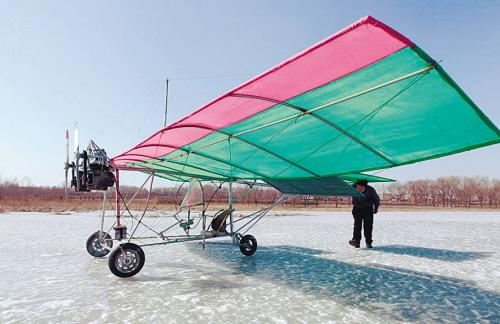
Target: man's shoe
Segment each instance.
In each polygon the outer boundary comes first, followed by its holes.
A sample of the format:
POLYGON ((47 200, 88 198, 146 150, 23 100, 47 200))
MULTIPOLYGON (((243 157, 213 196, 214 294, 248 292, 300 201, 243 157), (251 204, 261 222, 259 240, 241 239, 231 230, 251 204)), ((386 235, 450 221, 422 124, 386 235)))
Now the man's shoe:
POLYGON ((366 247, 369 248, 373 248, 372 243, 371 241, 367 241, 366 243, 366 247))
POLYGON ((355 247, 356 248, 360 248, 360 243, 354 240, 349 240, 349 243, 350 245, 355 247))

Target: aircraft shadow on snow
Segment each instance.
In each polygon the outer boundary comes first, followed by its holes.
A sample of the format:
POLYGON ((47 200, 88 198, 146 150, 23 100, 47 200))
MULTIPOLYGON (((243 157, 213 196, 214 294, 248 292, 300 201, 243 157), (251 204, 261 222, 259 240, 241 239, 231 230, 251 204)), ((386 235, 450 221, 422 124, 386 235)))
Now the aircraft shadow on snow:
POLYGON ((250 257, 245 257, 236 249, 228 243, 213 243, 208 245, 205 251, 201 253, 198 246, 188 245, 192 252, 201 254, 205 257, 228 266, 238 273, 281 284, 324 298, 330 299, 399 321, 469 322, 487 321, 500 322, 500 294, 477 287, 473 282, 404 269, 375 264, 357 265, 325 258, 318 256, 329 254, 331 252, 288 245, 268 247, 259 246, 258 252, 250 257))
POLYGON ((457 251, 441 249, 430 248, 410 246, 404 245, 387 245, 385 246, 378 246, 374 247, 374 250, 389 253, 395 254, 406 255, 423 258, 435 260, 440 260, 444 261, 457 262, 475 260, 482 258, 487 257, 494 253, 488 252, 475 252, 457 251))

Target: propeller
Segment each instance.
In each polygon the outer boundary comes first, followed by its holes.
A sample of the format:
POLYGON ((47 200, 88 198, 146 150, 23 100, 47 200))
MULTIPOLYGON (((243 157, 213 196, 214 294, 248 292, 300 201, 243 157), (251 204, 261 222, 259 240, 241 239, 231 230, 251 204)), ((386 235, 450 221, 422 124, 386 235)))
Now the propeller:
MULTIPOLYGON (((74 144, 75 156, 74 154, 75 161, 70 163, 69 143, 70 141, 69 135, 69 131, 70 130, 66 129, 65 139, 66 139, 65 145, 66 149, 66 159, 64 167, 65 171, 65 175, 64 190, 65 198, 67 198, 68 192, 68 177, 69 169, 72 168, 72 173, 71 175, 73 180, 74 176, 75 168, 78 168, 79 158, 80 158, 79 147, 78 122, 74 122, 74 144)), ((76 181, 76 185, 79 186, 79 181, 76 181)))

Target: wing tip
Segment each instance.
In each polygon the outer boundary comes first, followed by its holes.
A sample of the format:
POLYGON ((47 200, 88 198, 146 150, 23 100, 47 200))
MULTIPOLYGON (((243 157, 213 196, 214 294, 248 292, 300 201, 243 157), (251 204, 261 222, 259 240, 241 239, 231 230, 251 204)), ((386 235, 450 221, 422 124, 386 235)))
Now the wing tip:
POLYGON ((393 37, 397 39, 409 47, 413 47, 415 44, 411 40, 394 29, 381 21, 370 15, 364 17, 353 23, 334 35, 340 35, 352 30, 362 25, 368 24, 382 29, 393 37))

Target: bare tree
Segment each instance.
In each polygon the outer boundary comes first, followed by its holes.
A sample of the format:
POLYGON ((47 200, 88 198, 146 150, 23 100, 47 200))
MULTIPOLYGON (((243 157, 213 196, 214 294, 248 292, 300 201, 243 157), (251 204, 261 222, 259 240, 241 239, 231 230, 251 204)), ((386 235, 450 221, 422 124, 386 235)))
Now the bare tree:
POLYGON ((494 206, 493 205, 497 208, 500 201, 500 180, 492 180, 488 189, 488 198, 490 206, 494 206))
POLYGON ((406 187, 410 196, 410 197, 416 205, 421 205, 422 203, 427 206, 427 200, 429 195, 431 191, 429 183, 427 180, 416 180, 414 181, 409 181, 406 185, 406 187))
POLYGON ((481 208, 483 207, 483 204, 487 202, 489 191, 490 184, 490 180, 488 178, 484 177, 479 177, 481 178, 477 178, 476 196, 481 208))
POLYGON ((387 186, 387 190, 392 196, 396 201, 400 202, 404 200, 408 194, 407 187, 401 183, 395 182, 387 186))

